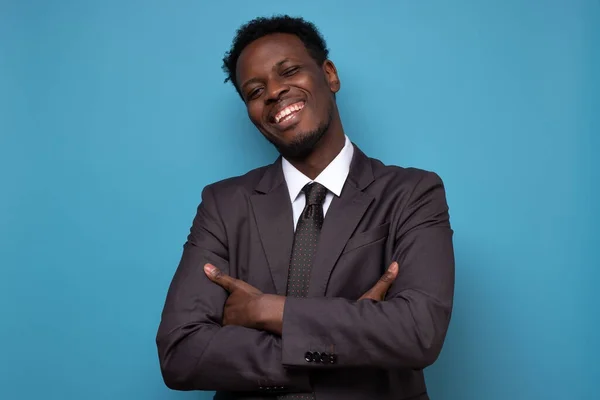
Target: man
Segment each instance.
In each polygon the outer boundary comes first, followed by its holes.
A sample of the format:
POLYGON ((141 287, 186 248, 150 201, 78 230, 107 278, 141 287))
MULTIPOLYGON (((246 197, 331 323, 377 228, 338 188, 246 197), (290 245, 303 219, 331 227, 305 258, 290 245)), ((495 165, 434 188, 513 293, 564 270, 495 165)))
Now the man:
POLYGON ((239 29, 223 66, 243 101, 253 124, 282 154, 275 163, 205 187, 179 266, 169 289, 157 337, 161 371, 168 387, 179 390, 216 390, 215 399, 429 399, 422 370, 433 363, 441 351, 451 315, 454 285, 454 258, 448 210, 442 180, 432 172, 388 166, 363 154, 345 135, 335 99, 341 84, 323 39, 313 24, 288 16, 255 19, 239 29))

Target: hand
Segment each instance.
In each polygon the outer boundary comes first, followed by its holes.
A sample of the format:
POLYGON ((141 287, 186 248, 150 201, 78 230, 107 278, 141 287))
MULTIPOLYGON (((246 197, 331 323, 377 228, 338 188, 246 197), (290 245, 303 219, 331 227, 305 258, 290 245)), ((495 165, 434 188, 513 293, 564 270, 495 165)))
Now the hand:
POLYGON ((383 301, 389 289, 395 280, 398 274, 399 267, 397 262, 393 262, 388 268, 384 275, 375 283, 375 285, 360 297, 359 300, 368 299, 379 301, 383 301))
POLYGON ((263 293, 259 290, 243 281, 233 278, 226 274, 216 267, 210 264, 205 264, 204 270, 208 278, 215 283, 219 285, 230 293, 224 306, 223 319, 223 325, 234 325, 245 326, 251 328, 253 327, 256 316, 254 312, 254 303, 263 293))
POLYGON ((281 335, 283 315, 283 309, 286 297, 267 294, 262 293, 260 290, 241 280, 233 278, 219 270, 218 268, 210 264, 205 264, 204 270, 208 278, 215 283, 219 285, 229 292, 229 296, 224 306, 223 319, 223 325, 233 325, 242 326, 253 329, 260 329, 269 331, 281 335))

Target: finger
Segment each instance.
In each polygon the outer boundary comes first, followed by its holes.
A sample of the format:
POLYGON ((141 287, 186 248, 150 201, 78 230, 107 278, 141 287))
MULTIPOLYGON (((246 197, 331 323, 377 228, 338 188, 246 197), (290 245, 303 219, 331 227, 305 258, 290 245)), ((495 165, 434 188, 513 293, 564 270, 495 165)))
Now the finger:
POLYGON ((370 289, 371 294, 375 294, 379 297, 383 298, 383 297, 387 291, 391 286, 396 278, 398 273, 398 264, 394 261, 389 267, 382 277, 378 280, 371 290, 370 289))
POLYGON ((204 266, 204 270, 208 278, 215 283, 219 285, 229 292, 233 291, 236 286, 236 282, 237 280, 224 273, 218 268, 211 264, 207 264, 204 266))
POLYGON ((393 262, 388 268, 385 274, 377 281, 375 285, 362 295, 358 300, 369 299, 378 301, 383 300, 389 288, 395 280, 397 276, 399 267, 397 263, 393 262))
POLYGON ((395 279, 396 279, 398 271, 398 263, 396 262, 392 262, 385 274, 380 278, 380 281, 387 283, 389 288, 395 279))

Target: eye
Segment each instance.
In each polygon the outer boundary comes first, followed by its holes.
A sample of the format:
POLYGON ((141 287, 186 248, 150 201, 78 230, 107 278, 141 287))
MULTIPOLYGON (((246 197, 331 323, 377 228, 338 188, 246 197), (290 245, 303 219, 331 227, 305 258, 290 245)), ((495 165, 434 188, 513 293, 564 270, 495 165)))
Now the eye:
POLYGON ((252 100, 258 97, 260 94, 262 90, 262 87, 257 87, 249 92, 246 97, 247 97, 248 100, 252 100))
POLYGON ((297 71, 298 73, 299 67, 297 66, 292 66, 294 67, 287 68, 287 69, 283 71, 282 75, 288 77, 294 75, 297 71))

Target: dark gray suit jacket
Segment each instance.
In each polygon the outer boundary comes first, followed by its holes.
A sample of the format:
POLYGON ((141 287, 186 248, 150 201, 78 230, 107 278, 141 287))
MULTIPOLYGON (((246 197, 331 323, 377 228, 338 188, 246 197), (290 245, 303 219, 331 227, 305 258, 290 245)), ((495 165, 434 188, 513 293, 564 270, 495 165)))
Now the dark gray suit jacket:
POLYGON ((251 171, 245 175, 209 185, 205 188, 180 262, 168 292, 157 337, 160 366, 166 386, 179 390, 217 390, 216 399, 267 399, 279 393, 314 391, 318 400, 428 399, 422 370, 437 360, 449 325, 454 293, 454 259, 451 229, 444 187, 437 174, 417 169, 388 166, 366 156, 356 146, 350 172, 340 197, 334 197, 326 215, 312 272, 308 298, 286 298, 282 336, 237 326, 222 326, 222 312, 228 293, 205 276, 202 265, 211 262, 232 276, 245 281, 266 293, 285 295, 287 274, 293 239, 292 207, 279 158, 274 164, 251 171), (400 264, 399 275, 384 301, 356 300, 375 283, 394 259, 400 264))

